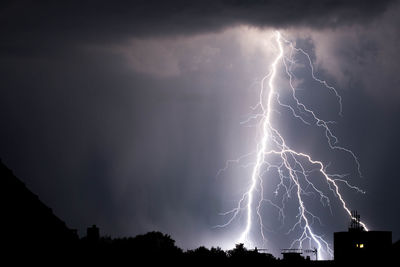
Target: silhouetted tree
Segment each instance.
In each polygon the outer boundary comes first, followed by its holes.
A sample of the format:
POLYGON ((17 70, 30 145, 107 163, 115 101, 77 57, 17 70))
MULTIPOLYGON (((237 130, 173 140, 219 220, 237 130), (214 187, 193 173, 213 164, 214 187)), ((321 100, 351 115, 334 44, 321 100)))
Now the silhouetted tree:
POLYGON ((204 264, 208 263, 221 264, 227 261, 227 256, 225 252, 220 248, 216 248, 212 247, 211 250, 202 246, 194 250, 188 250, 185 254, 185 258, 187 263, 199 263, 204 264))
POLYGON ((219 259, 217 260, 223 261, 227 259, 227 255, 225 251, 223 251, 220 247, 214 248, 216 247, 212 247, 210 251, 213 256, 214 259, 219 259))

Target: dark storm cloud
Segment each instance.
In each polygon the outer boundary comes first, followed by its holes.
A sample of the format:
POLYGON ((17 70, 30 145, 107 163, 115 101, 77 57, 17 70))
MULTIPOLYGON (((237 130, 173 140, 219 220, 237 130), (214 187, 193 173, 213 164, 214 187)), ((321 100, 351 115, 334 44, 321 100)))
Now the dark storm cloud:
MULTIPOLYGON (((369 22, 384 11, 393 1, 389 0, 375 1, 351 0, 308 0, 304 1, 290 0, 285 1, 277 0, 239 1, 235 0, 203 1, 172 1, 144 0, 142 1, 17 1, 2 2, 0 14, 2 52, 12 53, 18 46, 28 43, 31 47, 39 46, 47 42, 57 40, 57 46, 64 46, 77 41, 101 41, 116 42, 122 38, 128 38, 133 35, 155 35, 188 34, 219 30, 232 25, 244 24, 265 27, 271 26, 275 27, 308 26, 314 28, 334 27, 344 25, 369 22)), ((49 45, 46 49, 55 49, 49 45)))

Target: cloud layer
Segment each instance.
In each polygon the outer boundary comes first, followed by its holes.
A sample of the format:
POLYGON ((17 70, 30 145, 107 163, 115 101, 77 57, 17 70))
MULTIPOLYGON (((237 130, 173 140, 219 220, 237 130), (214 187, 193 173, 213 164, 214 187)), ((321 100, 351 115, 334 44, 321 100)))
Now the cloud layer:
POLYGON ((368 23, 385 11, 393 1, 389 0, 375 1, 349 0, 313 0, 301 1, 291 0, 281 1, 277 0, 241 1, 233 0, 203 1, 180 1, 139 0, 130 2, 100 1, 59 1, 55 2, 41 1, 15 1, 3 2, 0 13, 2 45, 12 45, 16 40, 36 44, 48 40, 57 40, 67 43, 74 40, 116 41, 134 35, 153 35, 189 34, 214 31, 237 25, 251 25, 259 27, 271 27, 284 28, 292 26, 305 26, 313 28, 333 28, 337 26, 368 23))

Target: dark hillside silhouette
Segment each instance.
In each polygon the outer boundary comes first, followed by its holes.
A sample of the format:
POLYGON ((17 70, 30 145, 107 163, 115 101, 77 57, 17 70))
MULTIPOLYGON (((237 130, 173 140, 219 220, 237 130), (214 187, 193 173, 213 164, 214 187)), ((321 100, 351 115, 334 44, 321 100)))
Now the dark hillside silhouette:
POLYGON ((3 164, 0 159, 0 174, 1 180, 0 190, 2 243, 7 245, 2 249, 5 255, 16 252, 33 254, 38 257, 42 254, 57 251, 62 251, 69 246, 75 246, 78 239, 76 232, 68 228, 64 222, 54 215, 51 209, 41 202, 38 196, 33 193, 3 164))

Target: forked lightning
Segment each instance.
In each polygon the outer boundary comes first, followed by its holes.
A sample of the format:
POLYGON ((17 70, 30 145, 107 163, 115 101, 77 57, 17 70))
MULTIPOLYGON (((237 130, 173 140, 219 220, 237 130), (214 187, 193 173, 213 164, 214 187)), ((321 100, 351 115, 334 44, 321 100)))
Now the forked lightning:
MULTIPOLYGON (((319 197, 321 203, 330 208, 331 200, 310 178, 311 172, 318 172, 332 192, 338 199, 341 206, 348 215, 352 217, 351 211, 340 190, 339 184, 346 186, 358 192, 364 193, 361 189, 351 184, 346 180, 344 175, 336 174, 328 174, 327 165, 303 151, 297 151, 288 146, 284 136, 273 123, 273 113, 276 107, 280 107, 289 110, 295 118, 308 125, 313 125, 322 129, 325 135, 329 148, 347 153, 353 158, 359 174, 361 177, 360 165, 356 155, 349 149, 338 145, 338 139, 334 134, 330 126, 332 122, 324 120, 320 117, 297 97, 292 68, 295 63, 293 55, 301 53, 306 59, 311 71, 312 79, 331 92, 338 101, 340 116, 342 112, 342 99, 337 90, 326 82, 316 77, 310 55, 303 50, 295 47, 293 43, 283 38, 280 32, 276 31, 274 37, 278 50, 277 54, 271 64, 269 74, 262 78, 258 105, 253 109, 260 111, 248 120, 258 120, 258 130, 262 133, 254 153, 246 154, 235 161, 237 162, 244 158, 255 154, 255 160, 248 188, 242 196, 235 208, 222 214, 232 216, 226 223, 216 227, 226 227, 244 211, 246 217, 245 226, 238 239, 238 243, 252 244, 250 232, 256 223, 260 226, 260 234, 265 241, 263 217, 261 213, 261 207, 265 204, 271 205, 278 210, 281 218, 285 219, 285 200, 294 194, 298 209, 297 220, 288 232, 299 232, 298 237, 290 244, 291 248, 305 248, 316 247, 318 251, 318 258, 332 257, 332 250, 330 245, 321 235, 316 233, 312 227, 315 221, 320 221, 319 217, 311 212, 303 198, 311 193, 319 197), (275 85, 279 67, 283 67, 288 80, 291 95, 294 105, 281 103, 279 86, 275 85), (267 188, 264 184, 268 178, 265 173, 275 169, 280 182, 271 188, 269 183, 267 188), (265 190, 272 190, 277 196, 279 192, 284 192, 281 203, 275 203, 271 200, 264 197, 265 190)), ((368 231, 366 224, 361 222, 362 226, 368 231)))

